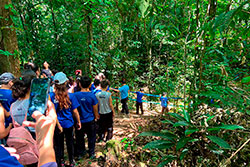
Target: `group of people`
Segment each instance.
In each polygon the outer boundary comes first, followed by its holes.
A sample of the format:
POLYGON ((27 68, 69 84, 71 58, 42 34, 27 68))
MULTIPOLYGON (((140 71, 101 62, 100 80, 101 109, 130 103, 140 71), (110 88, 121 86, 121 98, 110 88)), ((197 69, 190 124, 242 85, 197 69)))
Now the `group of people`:
MULTIPOLYGON (((40 166, 44 164, 40 159, 45 157, 41 155, 42 151, 51 152, 44 149, 52 149, 53 155, 49 154, 47 159, 52 161, 44 165, 56 166, 65 166, 64 155, 64 138, 66 138, 66 143, 69 161, 69 166, 75 166, 75 159, 79 159, 88 154, 89 158, 95 158, 95 144, 98 136, 98 141, 107 141, 111 139, 113 135, 113 120, 115 113, 112 103, 111 93, 109 91, 109 82, 102 73, 96 76, 94 82, 87 76, 81 76, 81 70, 76 70, 76 81, 72 81, 72 77, 68 77, 62 72, 58 72, 54 74, 47 68, 43 69, 41 74, 40 69, 33 63, 26 63, 24 67, 21 77, 16 78, 10 73, 3 73, 0 77, 0 134, 1 144, 7 146, 13 138, 16 135, 13 130, 19 127, 28 126, 25 128, 33 139, 25 139, 29 141, 33 140, 37 140, 37 149, 39 149, 39 156, 36 163, 29 164, 30 160, 22 161, 22 153, 19 160, 23 165, 34 166, 40 166), (38 117, 36 123, 26 121, 27 113, 29 106, 29 102, 31 82, 35 78, 50 78, 52 82, 48 97, 48 109, 45 116, 37 113, 33 117, 38 117), (49 125, 51 130, 46 132, 43 126, 47 126, 45 121, 40 120, 41 116, 45 120, 50 120, 54 112, 56 115, 49 125), (87 135, 88 141, 88 152, 85 147, 85 134, 87 135), (44 140, 47 138, 46 143, 39 142, 44 140), (36 127, 36 125, 43 125, 40 127, 36 127), (99 125, 98 130, 96 125, 99 125)), ((1 150, 0 154, 8 155, 9 154, 5 151, 9 149, 1 146, 1 150)), ((11 162, 3 162, 0 157, 0 166, 5 163, 10 166, 11 162)), ((45 61, 44 67, 50 66, 45 61)), ((15 148, 18 154, 20 152, 19 148, 15 148)), ((4 158, 4 161, 9 160, 4 158)), ((17 132, 21 130, 19 128, 17 132)))
MULTIPOLYGON (((110 84, 103 73, 98 74, 92 83, 91 77, 83 76, 81 70, 75 70, 76 77, 67 77, 65 73, 49 69, 49 64, 45 61, 43 65, 44 69, 40 72, 39 67, 35 64, 30 62, 24 65, 24 69, 20 77, 17 78, 10 73, 3 73, 0 77, 0 134, 1 144, 8 146, 13 140, 16 134, 13 129, 26 126, 24 129, 28 131, 31 137, 25 140, 29 141, 36 140, 36 146, 39 151, 37 160, 31 161, 32 158, 19 156, 19 161, 24 165, 33 166, 42 165, 54 167, 55 166, 65 166, 64 155, 64 138, 66 139, 66 143, 69 161, 69 165, 73 167, 76 159, 80 159, 88 153, 89 158, 95 158, 95 142, 111 140, 113 136, 113 122, 115 115, 115 111, 112 102, 112 98, 110 90, 121 93, 122 113, 130 114, 127 103, 128 99, 129 87, 123 79, 121 88, 116 89, 110 87, 110 84), (48 104, 46 116, 38 112, 34 112, 33 116, 37 122, 28 122, 26 119, 29 106, 29 99, 31 91, 31 81, 35 78, 50 78, 51 82, 48 97, 48 104), (87 135, 88 145, 88 152, 85 147, 85 135, 87 135)), ((144 94, 142 89, 136 93, 137 97, 136 110, 138 115, 140 107, 143 115, 142 97, 144 94)), ((163 96, 161 98, 163 108, 162 113, 167 107, 167 98, 163 96)), ((0 155, 9 156, 6 150, 10 149, 0 146, 0 155)), ((9 164, 6 157, 3 162, 0 157, 0 166, 4 163, 9 164)), ((21 149, 15 148, 18 154, 21 149)), ((21 131, 20 128, 15 131, 21 131)), ((12 161, 14 163, 18 164, 18 162, 12 161)))

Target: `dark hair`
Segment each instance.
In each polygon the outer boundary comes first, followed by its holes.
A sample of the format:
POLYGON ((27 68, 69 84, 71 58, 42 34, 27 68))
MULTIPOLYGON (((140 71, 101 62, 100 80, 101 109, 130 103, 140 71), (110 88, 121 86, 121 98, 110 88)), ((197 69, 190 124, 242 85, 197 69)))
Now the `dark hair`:
POLYGON ((103 88, 103 89, 107 87, 109 85, 109 81, 105 79, 101 81, 101 88, 103 88))
POLYGON ((71 85, 73 85, 74 84, 74 80, 72 76, 68 77, 69 81, 67 82, 71 85))
POLYGON ((35 63, 29 62, 24 64, 24 69, 27 70, 31 70, 35 72, 36 72, 40 69, 39 68, 35 63))
POLYGON ((88 88, 91 83, 91 79, 87 76, 84 76, 80 78, 80 83, 82 88, 88 88))
POLYGON ((94 82, 94 86, 96 86, 100 85, 101 81, 99 79, 95 79, 94 82))
POLYGON ((124 77, 121 82, 122 84, 126 84, 126 81, 124 77))
POLYGON ((51 71, 54 76, 58 71, 59 70, 53 69, 51 71))
POLYGON ((13 79, 13 84, 11 88, 12 90, 12 94, 13 98, 17 99, 18 98, 24 98, 28 92, 30 88, 32 79, 36 78, 36 75, 34 71, 30 70, 26 70, 22 72, 22 76, 21 77, 14 80, 13 79))
POLYGON ((62 108, 68 109, 70 107, 71 103, 67 90, 66 84, 60 84, 62 85, 55 84, 55 99, 58 101, 60 109, 64 109, 62 108))

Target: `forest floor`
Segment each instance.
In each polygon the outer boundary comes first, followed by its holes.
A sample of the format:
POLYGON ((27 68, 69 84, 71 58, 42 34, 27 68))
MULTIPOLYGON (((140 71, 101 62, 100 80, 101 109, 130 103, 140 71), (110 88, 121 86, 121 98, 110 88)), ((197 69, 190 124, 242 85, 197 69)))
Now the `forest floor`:
MULTIPOLYGON (((146 105, 144 110, 144 114, 143 115, 139 114, 135 114, 137 113, 131 109, 129 115, 124 114, 120 113, 117 113, 114 120, 114 127, 113 136, 112 140, 116 142, 115 145, 119 146, 120 147, 119 152, 121 158, 122 159, 126 161, 126 165, 116 164, 119 163, 117 158, 111 156, 111 157, 105 155, 106 144, 107 143, 103 142, 96 143, 96 156, 97 158, 93 160, 89 159, 87 156, 77 162, 77 166, 80 167, 87 167, 116 166, 139 166, 134 164, 129 160, 127 160, 131 162, 127 162, 126 158, 130 157, 124 148, 124 147, 127 143, 132 144, 130 139, 132 139, 140 134, 145 128, 148 124, 148 121, 157 117, 162 113, 158 112, 160 108, 154 109, 154 111, 151 111, 147 110, 148 106, 146 105), (110 158, 113 162, 110 162, 110 158)), ((87 147, 87 141, 86 143, 86 149, 87 147)), ((67 155, 66 151, 64 155, 67 155)))

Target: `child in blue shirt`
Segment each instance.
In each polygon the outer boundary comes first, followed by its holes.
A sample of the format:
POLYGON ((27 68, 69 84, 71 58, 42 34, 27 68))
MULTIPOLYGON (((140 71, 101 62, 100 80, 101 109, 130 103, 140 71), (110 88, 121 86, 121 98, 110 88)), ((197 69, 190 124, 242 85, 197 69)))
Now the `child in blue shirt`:
POLYGON ((137 94, 136 107, 136 114, 139 114, 139 108, 141 108, 141 113, 143 116, 143 109, 142 98, 144 94, 143 92, 144 92, 143 88, 141 88, 139 92, 138 90, 136 93, 137 94))
POLYGON ((10 90, 13 83, 12 81, 15 79, 13 75, 14 74, 8 73, 7 72, 0 75, 0 86, 1 84, 0 93, 0 128, 0 139, 2 139, 4 140, 0 141, 0 144, 5 144, 5 140, 3 138, 4 138, 8 135, 10 130, 12 126, 11 127, 12 120, 9 112, 11 104, 17 100, 12 97, 12 90, 10 90))
POLYGON ((168 107, 167 107, 169 102, 168 101, 168 97, 167 99, 166 94, 165 91, 161 97, 160 95, 160 99, 162 108, 162 114, 163 116, 165 109, 168 113, 169 112, 168 107))
POLYGON ((118 88, 120 89, 115 89, 111 88, 109 89, 117 92, 120 92, 121 96, 122 109, 121 112, 124 113, 129 114, 128 105, 127 106, 128 96, 129 90, 129 86, 127 85, 125 80, 123 80, 122 83, 122 87, 118 88))
POLYGON ((84 135, 87 134, 88 141, 89 155, 90 158, 95 158, 95 153, 96 133, 95 120, 99 120, 98 107, 98 101, 96 97, 89 89, 91 86, 91 79, 86 76, 82 76, 79 81, 79 85, 82 91, 78 92, 74 93, 74 94, 78 101, 80 105, 78 108, 78 110, 82 127, 80 130, 76 130, 75 132, 76 138, 76 155, 79 159, 80 158, 86 154, 85 143, 84 135))

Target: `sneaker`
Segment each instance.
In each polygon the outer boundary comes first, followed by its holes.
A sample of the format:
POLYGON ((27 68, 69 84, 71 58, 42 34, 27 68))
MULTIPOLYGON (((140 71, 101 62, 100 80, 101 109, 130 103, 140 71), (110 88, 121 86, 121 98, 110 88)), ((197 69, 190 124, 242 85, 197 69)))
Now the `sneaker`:
POLYGON ((61 167, 65 167, 65 161, 63 159, 61 162, 61 167))
POLYGON ((91 154, 89 157, 89 159, 94 160, 92 159, 96 159, 96 155, 95 154, 91 154))
POLYGON ((74 160, 73 162, 71 162, 69 166, 71 167, 75 167, 76 164, 74 160))

